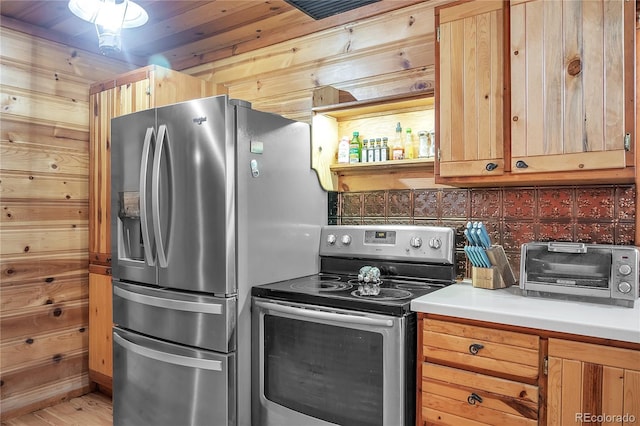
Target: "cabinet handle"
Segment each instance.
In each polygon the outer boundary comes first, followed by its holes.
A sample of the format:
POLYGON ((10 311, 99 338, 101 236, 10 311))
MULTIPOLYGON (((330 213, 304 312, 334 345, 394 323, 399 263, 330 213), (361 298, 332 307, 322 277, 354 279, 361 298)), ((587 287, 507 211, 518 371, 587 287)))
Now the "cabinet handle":
POLYGON ((499 166, 495 163, 488 163, 485 168, 486 168, 487 171, 492 171, 494 170, 499 166))
POLYGON ((476 402, 480 403, 484 402, 483 401, 482 397, 481 397, 475 393, 471 393, 468 397, 467 400, 468 404, 473 405, 477 404, 476 403, 476 402))
POLYGON ((469 346, 469 353, 473 355, 477 355, 480 350, 484 348, 485 347, 481 344, 475 343, 469 346))
POLYGON ((528 168, 528 164, 525 162, 521 160, 518 160, 515 165, 516 165, 516 168, 525 169, 523 168, 528 168))

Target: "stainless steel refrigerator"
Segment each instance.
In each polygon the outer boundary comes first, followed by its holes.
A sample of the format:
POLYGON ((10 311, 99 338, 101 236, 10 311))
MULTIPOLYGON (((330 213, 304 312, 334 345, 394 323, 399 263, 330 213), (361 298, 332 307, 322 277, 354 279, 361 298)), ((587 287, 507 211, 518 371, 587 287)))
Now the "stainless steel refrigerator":
POLYGON ((250 290, 252 286, 316 273, 319 269, 318 250, 321 226, 327 223, 327 193, 321 189, 315 172, 311 168, 310 125, 252 109, 249 103, 216 96, 130 114, 112 119, 111 180, 114 349, 113 403, 114 425, 251 425, 251 350, 250 290))

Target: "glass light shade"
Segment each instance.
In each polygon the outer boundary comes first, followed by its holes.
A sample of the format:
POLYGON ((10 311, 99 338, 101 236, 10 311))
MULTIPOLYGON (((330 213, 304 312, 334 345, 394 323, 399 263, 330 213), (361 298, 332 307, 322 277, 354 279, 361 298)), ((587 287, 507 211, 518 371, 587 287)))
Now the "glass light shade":
POLYGON ((144 9, 132 1, 126 0, 70 0, 68 4, 69 9, 77 16, 84 20, 95 24, 99 40, 99 46, 102 53, 106 54, 121 51, 121 29, 138 27, 146 23, 148 19, 148 15, 144 9))
POLYGON ((70 0, 68 6, 72 13, 84 20, 96 24, 98 20, 107 19, 102 17, 102 13, 109 14, 116 13, 117 17, 122 13, 124 16, 121 22, 121 28, 134 28, 145 24, 148 20, 148 14, 141 6, 134 2, 129 0, 70 0), (114 10, 119 10, 119 12, 114 12, 114 10))

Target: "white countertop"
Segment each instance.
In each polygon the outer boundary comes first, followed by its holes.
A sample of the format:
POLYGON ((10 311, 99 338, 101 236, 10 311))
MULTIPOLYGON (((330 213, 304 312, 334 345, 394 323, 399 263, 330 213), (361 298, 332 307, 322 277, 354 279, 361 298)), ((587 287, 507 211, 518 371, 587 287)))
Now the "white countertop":
POLYGON ((410 308, 414 311, 526 327, 629 342, 640 343, 640 300, 636 301, 633 308, 592 303, 522 296, 519 287, 492 290, 473 287, 469 282, 461 282, 412 300, 410 308))

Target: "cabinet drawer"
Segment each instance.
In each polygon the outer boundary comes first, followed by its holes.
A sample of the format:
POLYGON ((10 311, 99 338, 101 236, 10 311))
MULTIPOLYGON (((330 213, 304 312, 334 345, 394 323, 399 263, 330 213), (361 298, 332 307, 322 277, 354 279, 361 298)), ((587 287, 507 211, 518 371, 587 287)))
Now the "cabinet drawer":
POLYGON ((428 363, 423 363, 422 374, 422 398, 421 403, 422 417, 426 424, 454 424, 458 425, 471 424, 532 425, 537 424, 539 402, 538 387, 509 380, 489 376, 459 369, 428 363))
POLYGON ((486 373, 494 373, 500 376, 518 377, 530 381, 537 379, 539 372, 539 337, 527 334, 430 319, 423 319, 423 354, 427 361, 458 365, 464 368, 480 370, 486 373))

